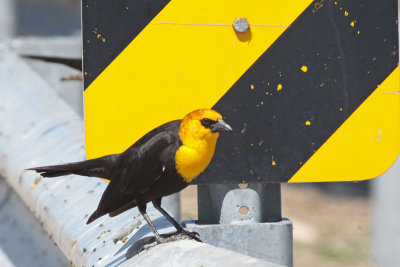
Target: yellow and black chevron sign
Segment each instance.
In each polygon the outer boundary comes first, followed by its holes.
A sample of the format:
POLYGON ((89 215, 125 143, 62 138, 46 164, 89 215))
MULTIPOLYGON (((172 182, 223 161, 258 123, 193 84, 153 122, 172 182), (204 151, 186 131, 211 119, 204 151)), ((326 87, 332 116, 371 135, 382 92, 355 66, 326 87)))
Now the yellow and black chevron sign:
POLYGON ((374 178, 388 169, 397 157, 400 147, 400 104, 399 89, 397 0, 314 1, 306 0, 279 1, 208 0, 198 1, 176 0, 93 1, 83 0, 83 23, 86 143, 89 158, 123 151, 145 133, 164 122, 183 117, 187 113, 197 108, 212 107, 222 113, 235 130, 233 134, 221 136, 212 165, 196 182, 202 183, 347 181, 374 178), (231 25, 239 17, 246 18, 250 26, 246 33, 237 33, 231 25))

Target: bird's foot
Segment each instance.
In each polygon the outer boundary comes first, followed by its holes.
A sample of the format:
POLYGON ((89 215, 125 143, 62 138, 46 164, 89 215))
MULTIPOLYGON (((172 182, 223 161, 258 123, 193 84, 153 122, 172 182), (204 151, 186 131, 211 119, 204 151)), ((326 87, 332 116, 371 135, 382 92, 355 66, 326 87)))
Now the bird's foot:
POLYGON ((172 241, 176 241, 174 240, 170 240, 170 238, 162 235, 157 238, 153 238, 153 241, 154 239, 156 240, 152 242, 148 244, 143 245, 143 246, 139 252, 141 252, 149 249, 156 246, 157 245, 165 243, 172 241))
POLYGON ((203 242, 200 240, 200 236, 199 233, 193 231, 193 232, 182 229, 183 230, 176 232, 179 234, 180 234, 184 235, 190 239, 200 242, 203 242))
POLYGON ((129 258, 140 253, 141 252, 146 251, 160 244, 162 244, 175 241, 184 240, 194 240, 199 242, 203 242, 198 238, 199 234, 195 232, 191 232, 184 230, 183 231, 179 231, 172 233, 167 234, 163 234, 156 238, 153 236, 144 238, 135 243, 132 247, 128 249, 126 256, 126 258, 129 258))

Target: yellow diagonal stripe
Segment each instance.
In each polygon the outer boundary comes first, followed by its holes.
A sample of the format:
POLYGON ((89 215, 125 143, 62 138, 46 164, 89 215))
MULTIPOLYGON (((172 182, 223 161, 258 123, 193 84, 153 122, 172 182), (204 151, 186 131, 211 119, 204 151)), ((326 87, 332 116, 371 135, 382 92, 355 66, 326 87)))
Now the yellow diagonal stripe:
POLYGON ((308 0, 288 1, 244 1, 230 0, 214 1, 208 0, 200 1, 172 0, 129 45, 101 74, 85 91, 85 123, 87 155, 91 158, 107 154, 121 152, 148 131, 165 122, 180 118, 185 114, 197 108, 212 107, 243 74, 266 50, 303 11, 312 1, 308 0), (232 25, 236 17, 245 17, 250 23, 250 32, 243 34, 236 34, 232 25))
POLYGON ((288 182, 312 182, 321 181, 321 176, 326 181, 337 181, 360 180, 374 178, 385 172, 394 162, 399 154, 400 142, 400 107, 399 84, 399 68, 397 67, 391 74, 361 105, 321 147, 288 182))

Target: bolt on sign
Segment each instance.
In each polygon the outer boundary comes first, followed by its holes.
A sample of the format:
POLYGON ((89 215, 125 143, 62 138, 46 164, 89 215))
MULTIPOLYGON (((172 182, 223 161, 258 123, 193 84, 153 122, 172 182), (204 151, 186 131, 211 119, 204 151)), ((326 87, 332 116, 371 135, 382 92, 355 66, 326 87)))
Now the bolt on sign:
POLYGON ((181 118, 190 111, 200 108, 213 108, 222 113, 235 132, 221 136, 211 165, 195 182, 203 183, 348 181, 374 178, 386 171, 396 159, 400 148, 400 116, 397 0, 316 1, 304 0, 280 1, 237 1, 135 0, 92 1, 83 0, 83 22, 86 148, 88 157, 92 158, 123 151, 148 131, 167 121, 181 118))

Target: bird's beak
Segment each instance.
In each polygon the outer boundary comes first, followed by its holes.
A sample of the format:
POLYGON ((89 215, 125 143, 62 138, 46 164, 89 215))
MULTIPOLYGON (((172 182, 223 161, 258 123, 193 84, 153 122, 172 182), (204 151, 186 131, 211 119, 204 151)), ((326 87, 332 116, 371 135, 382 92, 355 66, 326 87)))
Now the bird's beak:
POLYGON ((217 122, 212 125, 211 127, 211 131, 214 132, 231 131, 232 131, 232 129, 225 121, 221 119, 217 119, 217 122))

